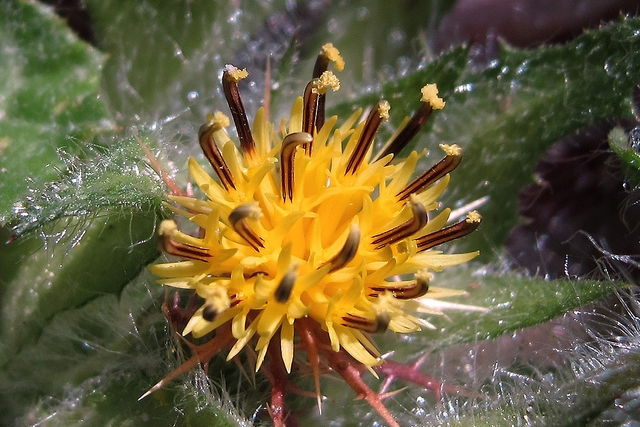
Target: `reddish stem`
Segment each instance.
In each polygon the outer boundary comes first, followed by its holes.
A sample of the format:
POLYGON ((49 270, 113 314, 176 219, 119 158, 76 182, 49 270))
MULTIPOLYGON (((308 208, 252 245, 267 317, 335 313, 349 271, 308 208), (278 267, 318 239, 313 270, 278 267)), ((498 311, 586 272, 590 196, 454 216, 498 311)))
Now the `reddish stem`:
POLYGON ((465 394, 465 390, 455 386, 445 385, 440 381, 424 374, 415 366, 400 363, 394 361, 388 360, 376 367, 376 370, 388 377, 395 377, 423 387, 434 392, 437 400, 441 399, 442 392, 450 393, 465 394))
POLYGON ((267 376, 270 381, 272 386, 270 407, 269 412, 275 427, 283 427, 296 425, 289 416, 285 408, 285 400, 288 382, 288 375, 284 368, 284 365, 281 356, 281 352, 277 342, 273 341, 269 344, 268 354, 269 360, 267 376))

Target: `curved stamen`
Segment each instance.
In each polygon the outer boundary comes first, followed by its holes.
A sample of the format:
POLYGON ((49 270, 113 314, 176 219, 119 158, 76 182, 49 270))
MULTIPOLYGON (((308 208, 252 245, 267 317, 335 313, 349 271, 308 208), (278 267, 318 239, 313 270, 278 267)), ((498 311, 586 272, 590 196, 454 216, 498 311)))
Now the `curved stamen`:
MULTIPOLYGON (((342 71, 344 69, 345 63, 339 51, 331 43, 327 43, 323 45, 315 63, 312 77, 315 79, 320 77, 328 68, 329 62, 334 62, 335 66, 338 71, 342 71)), ((325 122, 325 107, 326 95, 321 93, 318 97, 317 106, 317 112, 315 121, 318 129, 321 129, 325 122)))
POLYGON ((228 191, 232 188, 235 189, 235 186, 231 172, 224 159, 221 153, 213 135, 215 132, 229 125, 228 118, 221 113, 217 113, 212 116, 208 116, 208 121, 201 126, 199 130, 199 141, 202 151, 216 173, 225 189, 228 191))
POLYGON ((251 156, 255 151, 255 142, 252 135, 248 120, 240 95, 237 82, 249 76, 246 70, 241 70, 231 65, 226 65, 222 77, 223 90, 233 118, 241 145, 242 151, 251 156))
POLYGON ((291 201, 293 200, 294 182, 294 164, 296 148, 300 145, 305 145, 310 146, 313 137, 308 133, 304 132, 297 132, 287 135, 282 142, 281 155, 281 168, 280 172, 281 176, 281 189, 283 200, 286 202, 287 198, 291 201))
POLYGON ((390 292, 396 299, 405 300, 418 298, 424 296, 429 291, 429 274, 422 272, 417 273, 414 281, 408 285, 402 286, 397 286, 373 287, 369 289, 378 292, 376 293, 390 292))
POLYGON ((449 145, 441 144, 440 148, 445 152, 446 156, 435 165, 416 179, 396 195, 400 201, 407 199, 410 195, 419 193, 424 189, 455 169, 460 163, 462 159, 462 149, 456 145, 449 145))
POLYGON ((408 202, 412 211, 413 217, 407 221, 385 232, 373 236, 372 244, 376 245, 376 249, 380 249, 385 246, 395 243, 416 233, 426 225, 428 221, 428 217, 427 212, 423 205, 412 196, 408 202))
POLYGON ((423 87, 421 91, 422 95, 421 100, 422 104, 402 130, 391 140, 386 144, 379 153, 374 157, 374 162, 390 154, 397 155, 408 143, 423 127, 434 110, 436 110, 444 108, 445 102, 437 96, 438 90, 436 84, 428 84, 423 87))
MULTIPOLYGON (((331 71, 325 71, 318 77, 310 81, 305 88, 303 100, 303 121, 302 130, 312 135, 322 126, 317 124, 318 104, 320 97, 325 95, 328 89, 332 89, 335 93, 340 87, 340 83, 336 76, 331 71)), ((306 154, 311 156, 312 148, 312 141, 305 145, 306 154)))
POLYGON ((321 265, 320 268, 328 264, 331 264, 331 268, 328 272, 333 272, 342 268, 350 262, 354 258, 357 253, 360 241, 360 228, 356 225, 352 225, 348 236, 342 248, 336 255, 326 262, 321 265))
POLYGON ((276 301, 283 304, 288 301, 291 295, 295 282, 297 278, 297 274, 296 269, 292 268, 285 274, 279 283, 274 293, 274 297, 276 301))
POLYGON ((211 257, 207 249, 174 240, 172 237, 177 230, 177 227, 174 221, 170 220, 163 220, 159 228, 159 233, 162 250, 168 254, 180 257, 207 262, 211 257))
POLYGON ((390 320, 388 313, 382 312, 377 314, 375 318, 371 319, 349 313, 342 317, 343 325, 349 327, 371 333, 379 333, 387 330, 390 320))
POLYGON ((317 90, 319 79, 317 78, 312 80, 306 85, 303 98, 303 118, 302 131, 307 133, 313 136, 316 122, 318 105, 318 98, 320 95, 317 90))
POLYGON ((374 136, 383 120, 388 120, 390 107, 388 102, 384 100, 378 103, 375 109, 372 109, 367 118, 363 129, 359 139, 355 147, 348 160, 345 175, 350 173, 354 174, 364 159, 372 143, 374 136))
POLYGON ((251 229, 247 223, 247 218, 259 219, 260 213, 259 209, 255 205, 251 204, 249 205, 241 205, 234 209, 230 214, 228 218, 231 225, 234 230, 238 234, 256 251, 264 247, 264 240, 260 237, 251 229))
POLYGON ((477 211, 473 211, 468 214, 466 219, 455 224, 432 233, 422 236, 416 239, 417 247, 419 252, 427 250, 437 245, 451 241, 467 235, 474 231, 479 225, 481 221, 481 217, 477 211))

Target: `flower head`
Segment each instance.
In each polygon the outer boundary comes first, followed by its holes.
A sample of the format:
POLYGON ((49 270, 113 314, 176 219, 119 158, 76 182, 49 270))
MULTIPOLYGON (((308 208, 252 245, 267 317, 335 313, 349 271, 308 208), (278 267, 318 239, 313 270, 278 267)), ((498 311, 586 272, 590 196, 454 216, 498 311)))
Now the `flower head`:
POLYGON ((160 230, 165 251, 184 260, 151 266, 163 285, 194 290, 203 302, 190 319, 181 334, 202 337, 227 324, 233 337, 228 360, 250 345, 258 352, 256 370, 262 365, 269 347, 275 342, 287 371, 291 371, 295 345, 310 329, 335 352, 343 350, 370 369, 380 362, 379 353, 369 335, 388 330, 405 334, 430 325, 417 314, 440 312, 432 305, 422 304, 422 300, 457 295, 457 291, 430 287, 432 272, 473 259, 478 253, 445 254, 433 247, 474 231, 481 218, 474 211, 464 221, 446 227, 450 209, 431 215, 439 206, 438 199, 449 183, 449 173, 460 163, 462 152, 457 145, 440 145, 445 156, 432 167, 412 179, 420 154, 414 151, 405 160, 394 157, 420 129, 433 110, 445 107, 435 85, 424 86, 419 109, 376 155, 372 155, 374 138, 381 123, 389 119, 390 104, 383 100, 374 105, 360 123, 360 109, 341 123, 336 116, 325 119, 324 101, 327 91, 339 89, 339 79, 326 68, 332 60, 340 69, 345 63, 332 45, 324 45, 310 81, 302 95, 294 101, 289 119, 277 125, 269 123, 262 108, 258 112, 250 128, 237 85, 248 73, 228 65, 221 78, 240 144, 236 144, 226 132, 231 120, 218 111, 200 128, 199 142, 217 180, 193 158, 189 159, 189 173, 205 197, 168 196, 176 204, 169 207, 201 229, 197 237, 181 232, 172 220, 164 221, 160 230))

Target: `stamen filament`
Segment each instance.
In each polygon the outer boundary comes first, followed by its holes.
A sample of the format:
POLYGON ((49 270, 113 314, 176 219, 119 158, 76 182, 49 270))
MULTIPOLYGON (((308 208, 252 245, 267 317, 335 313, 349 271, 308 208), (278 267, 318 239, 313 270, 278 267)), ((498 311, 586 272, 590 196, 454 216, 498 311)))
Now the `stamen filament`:
POLYGON ((259 215, 259 211, 257 207, 253 205, 241 205, 234 209, 229 215, 229 221, 234 231, 244 239, 254 250, 259 251, 259 248, 264 248, 264 240, 256 234, 248 225, 246 219, 252 217, 250 218, 258 219, 259 215))
POLYGON ((161 242, 163 251, 171 255, 207 262, 211 256, 211 255, 207 253, 205 249, 177 242, 166 236, 161 236, 161 242))
POLYGON ((373 236, 372 244, 376 245, 376 249, 380 249, 385 246, 395 243, 416 233, 426 225, 428 221, 428 215, 425 208, 415 197, 411 197, 409 203, 413 216, 412 218, 402 224, 395 227, 387 231, 373 236))
POLYGON ((237 82, 247 77, 248 73, 244 70, 240 70, 232 65, 227 65, 224 70, 222 80, 223 90, 233 118, 241 145, 242 151, 250 156, 254 155, 255 149, 255 142, 252 135, 248 120, 240 95, 237 82))
POLYGON ((194 245, 176 241, 171 238, 178 228, 173 220, 164 220, 160 225, 159 230, 160 240, 163 251, 171 255, 206 262, 211 258, 211 256, 206 248, 202 248, 194 245))
POLYGON ((367 118, 362 132, 355 147, 348 160, 347 166, 345 171, 345 175, 350 173, 354 174, 364 159, 370 147, 374 137, 382 121, 389 119, 389 111, 390 107, 388 102, 383 100, 378 103, 375 109, 372 109, 367 118))
POLYGON ((427 274, 418 272, 415 279, 409 286, 399 286, 395 287, 391 286, 379 287, 372 287, 371 290, 381 293, 386 291, 391 293, 396 299, 404 300, 415 299, 424 296, 429 291, 429 277, 427 274))
MULTIPOLYGON (((328 68, 328 64, 333 61, 337 70, 342 71, 345 65, 344 61, 339 52, 331 43, 326 43, 322 48, 316 60, 312 76, 314 79, 320 77, 328 68)), ((319 94, 317 102, 317 113, 315 118, 315 122, 318 129, 321 129, 325 122, 325 110, 326 94, 319 94)))
POLYGON ((353 225, 341 250, 333 257, 328 261, 320 266, 320 268, 328 264, 331 264, 331 268, 328 272, 333 272, 342 268, 350 262, 354 258, 357 253, 360 241, 360 230, 357 225, 353 225))
POLYGON ((446 156, 435 165, 416 179, 396 195, 400 201, 407 199, 410 195, 419 193, 424 189, 455 169, 460 163, 462 159, 462 149, 456 145, 447 145, 441 144, 440 146, 445 152, 446 156))
POLYGON ((291 201, 293 200, 294 180, 294 164, 296 148, 300 145, 310 146, 313 138, 308 132, 297 132, 289 134, 285 137, 282 143, 281 156, 281 188, 283 200, 286 201, 287 197, 291 201))
POLYGON ((465 220, 450 226, 428 234, 420 237, 416 239, 417 247, 419 252, 427 250, 440 244, 444 243, 466 236, 475 230, 479 226, 481 219, 480 215, 475 211, 470 212, 465 220))
POLYGON ((209 116, 207 122, 200 127, 199 132, 199 142, 205 156, 216 173, 225 189, 228 191, 232 188, 235 189, 235 186, 231 172, 224 159, 217 145, 213 134, 225 125, 213 116, 209 116))
POLYGON ((413 138, 423 127, 431 115, 434 110, 443 108, 445 104, 443 100, 437 96, 438 91, 436 84, 428 84, 423 87, 421 91, 422 92, 421 105, 403 129, 393 139, 389 141, 375 157, 374 162, 390 154, 397 155, 413 138))
MULTIPOLYGON (((303 100, 303 120, 302 131, 312 135, 314 134, 316 123, 318 108, 318 100, 320 95, 317 90, 319 79, 314 79, 309 82, 305 88, 303 100)), ((311 142, 306 147, 307 154, 310 155, 311 151, 311 142)))
MULTIPOLYGON (((316 129, 320 129, 324 122, 320 125, 317 124, 318 106, 318 100, 322 95, 323 98, 329 88, 336 92, 340 87, 340 83, 336 76, 331 71, 324 71, 320 76, 310 81, 305 88, 303 99, 303 121, 302 130, 314 136, 316 129)), ((311 155, 312 149, 312 142, 305 145, 307 155, 311 155)))
POLYGON ((342 317, 343 325, 349 327, 371 333, 379 333, 387 330, 390 320, 388 313, 384 312, 378 314, 375 318, 371 319, 349 313, 342 317))

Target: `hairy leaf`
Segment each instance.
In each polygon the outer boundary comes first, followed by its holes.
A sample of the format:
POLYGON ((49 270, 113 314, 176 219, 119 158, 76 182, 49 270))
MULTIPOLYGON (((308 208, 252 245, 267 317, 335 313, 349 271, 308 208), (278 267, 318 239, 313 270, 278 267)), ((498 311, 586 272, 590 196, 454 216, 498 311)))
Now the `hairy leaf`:
POLYGON ((0 157, 0 224, 5 222, 15 201, 23 197, 28 187, 42 184, 57 177, 61 164, 56 155, 56 149, 74 147, 73 140, 85 141, 106 127, 111 127, 98 96, 99 74, 102 58, 95 50, 77 40, 59 18, 54 17, 50 11, 36 2, 1 1, 0 28, 1 51, 0 60, 0 157))

